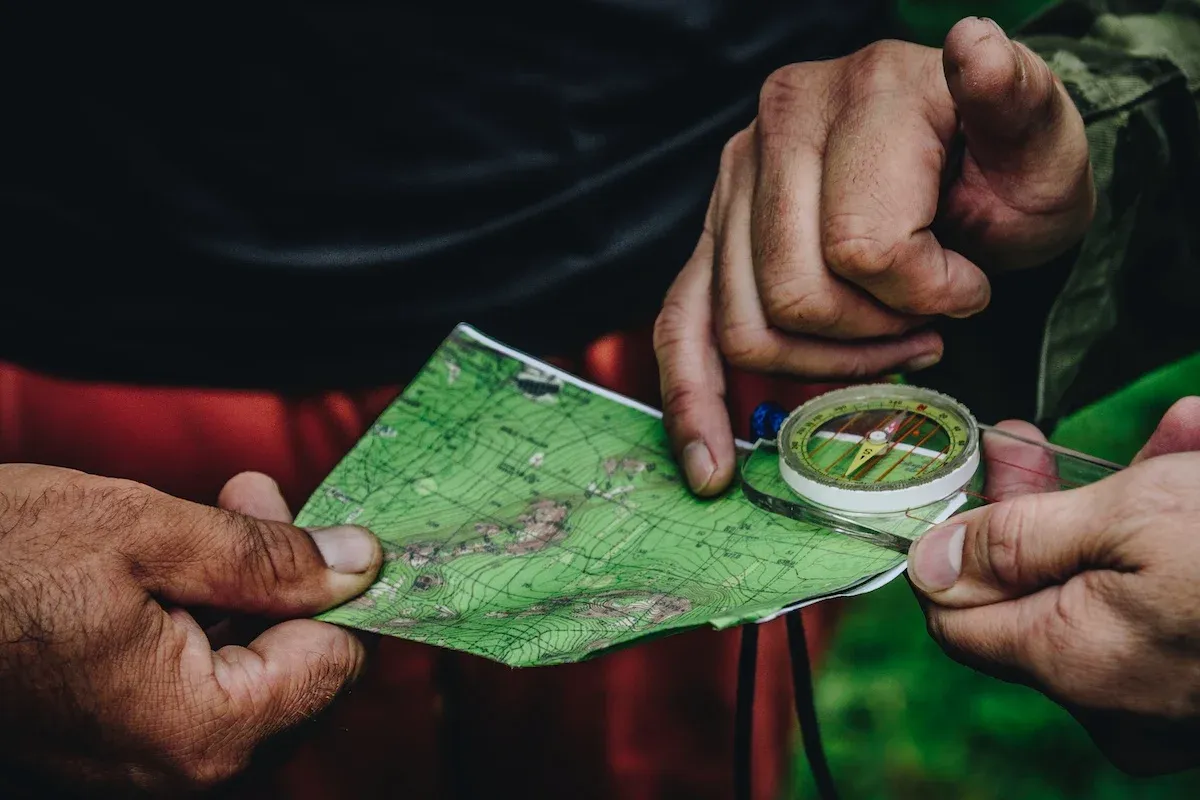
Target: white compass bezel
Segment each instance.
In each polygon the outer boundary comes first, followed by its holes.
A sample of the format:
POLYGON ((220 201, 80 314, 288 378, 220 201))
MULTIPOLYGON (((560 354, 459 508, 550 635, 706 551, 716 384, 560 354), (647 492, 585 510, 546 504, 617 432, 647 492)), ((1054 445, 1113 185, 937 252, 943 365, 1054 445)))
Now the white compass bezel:
POLYGON ((794 493, 809 502, 841 512, 875 514, 898 513, 930 505, 962 491, 972 480, 981 464, 979 428, 972 414, 955 399, 935 391, 905 384, 866 384, 831 391, 810 400, 792 412, 780 428, 777 438, 781 476, 794 493), (898 484, 868 484, 852 488, 824 476, 812 474, 801 461, 793 456, 786 444, 790 432, 802 421, 831 406, 894 397, 924 402, 935 408, 952 411, 962 419, 967 428, 967 446, 945 468, 927 480, 914 480, 898 484))

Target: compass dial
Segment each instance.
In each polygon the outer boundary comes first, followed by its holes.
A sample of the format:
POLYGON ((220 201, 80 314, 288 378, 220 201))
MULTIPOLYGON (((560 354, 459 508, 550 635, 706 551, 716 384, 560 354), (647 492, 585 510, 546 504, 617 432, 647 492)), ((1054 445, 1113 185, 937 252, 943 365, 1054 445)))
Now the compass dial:
POLYGON ((896 512, 924 506, 950 496, 970 482, 979 465, 979 434, 974 418, 959 402, 931 390, 899 384, 883 384, 851 387, 824 394, 799 407, 784 423, 779 433, 780 467, 784 478, 794 491, 812 502, 845 511, 896 512))

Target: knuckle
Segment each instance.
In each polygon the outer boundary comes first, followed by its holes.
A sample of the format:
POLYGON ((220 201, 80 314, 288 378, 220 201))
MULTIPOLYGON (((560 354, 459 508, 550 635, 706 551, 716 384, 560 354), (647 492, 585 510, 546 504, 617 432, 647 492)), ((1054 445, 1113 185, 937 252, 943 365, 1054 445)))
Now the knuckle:
POLYGON ((805 64, 790 64, 774 70, 765 80, 760 90, 758 108, 758 125, 764 135, 772 135, 785 131, 790 127, 790 121, 798 106, 808 100, 808 91, 811 67, 805 64))
POLYGON ((886 366, 880 364, 864 349, 860 349, 841 359, 839 363, 840 367, 839 371, 842 377, 854 381, 876 377, 885 370, 886 366))
POLYGON ((771 323, 779 327, 804 332, 817 333, 837 327, 843 321, 843 310, 831 295, 824 292, 798 288, 794 280, 765 288, 763 299, 764 312, 771 323))
POLYGON ((1032 524, 1033 509, 1027 497, 1020 497, 992 505, 983 525, 977 530, 971 547, 981 577, 1000 587, 1013 587, 1021 584, 1021 543, 1032 524))
POLYGON ((1034 508, 1029 495, 995 504, 992 508, 982 529, 978 531, 973 545, 979 567, 984 578, 989 578, 1000 586, 1011 586, 1020 585, 1022 580, 1022 541, 1033 526, 1034 508))
POLYGON ((245 587, 257 589, 261 597, 267 597, 279 588, 293 582, 300 573, 298 554, 283 524, 259 521, 233 512, 223 512, 226 524, 217 526, 213 535, 229 538, 228 545, 240 583, 245 587))
POLYGON ((834 271, 848 278, 876 278, 894 269, 902 254, 902 244, 890 236, 886 238, 878 231, 878 224, 862 214, 837 214, 825 219, 822 252, 826 262, 834 271))
POLYGON ((986 554, 983 561, 987 569, 1001 585, 1019 585, 1021 581, 1021 536, 1010 529, 1004 528, 989 536, 986 542, 986 554))
POLYGON ((741 130, 729 139, 723 147, 719 163, 722 172, 731 171, 746 160, 746 156, 750 153, 753 146, 753 136, 751 127, 741 130))
POLYGON ((689 381, 679 381, 665 384, 662 388, 661 397, 664 415, 669 419, 673 419, 687 415, 698 405, 702 390, 699 386, 689 381))
POLYGON ((851 348, 828 361, 829 365, 826 370, 826 376, 855 382, 866 379, 876 378, 895 363, 895 359, 889 359, 873 345, 862 345, 851 348))
POLYGON ((653 348, 661 359, 663 353, 673 349, 682 339, 684 311, 680 303, 669 296, 656 318, 653 328, 652 339, 653 348))
POLYGON ((892 91, 896 86, 908 83, 905 79, 914 50, 910 43, 894 40, 880 40, 862 48, 850 57, 852 67, 845 72, 854 85, 854 94, 859 95, 869 95, 892 91))
POLYGON ((766 332, 759 328, 743 324, 725 324, 718 329, 718 344, 722 354, 729 364, 740 369, 755 370, 770 370, 775 364, 775 350, 766 332))
POLYGON ((857 382, 867 379, 876 378, 885 370, 887 363, 881 363, 878 357, 872 353, 872 349, 869 345, 854 348, 833 358, 827 359, 821 377, 857 382))
POLYGON ((291 582, 300 572, 297 556, 290 537, 284 532, 284 528, 280 525, 256 521, 242 516, 243 523, 248 530, 247 539, 252 542, 251 551, 258 556, 254 561, 259 567, 261 581, 266 588, 272 588, 291 582))
POLYGON ((1073 587, 1083 585, 1082 581, 1069 588, 1065 585, 1059 589, 1056 596, 1052 614, 1047 617, 1041 629, 1042 635, 1054 663, 1063 663, 1063 658, 1077 648, 1079 635, 1086 614, 1084 594, 1073 587))

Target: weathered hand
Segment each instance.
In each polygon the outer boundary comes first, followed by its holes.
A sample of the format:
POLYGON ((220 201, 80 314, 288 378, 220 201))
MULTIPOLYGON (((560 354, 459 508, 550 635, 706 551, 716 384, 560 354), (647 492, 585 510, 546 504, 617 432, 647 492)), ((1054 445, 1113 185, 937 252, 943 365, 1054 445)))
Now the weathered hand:
POLYGON ((1113 763, 1132 773, 1153 774, 1200 765, 1200 529, 1200 451, 1200 397, 1177 402, 1130 468, 1086 487, 1056 493, 1014 470, 999 479, 1013 484, 992 488, 1008 499, 966 513, 921 536, 909 556, 909 573, 925 611, 932 636, 957 660, 995 676, 1033 686, 1071 711, 1113 763))
POLYGON ((171 792, 212 785, 240 771, 258 743, 325 706, 362 669, 363 647, 347 630, 309 619, 293 619, 271 627, 244 647, 228 646, 215 651, 187 608, 249 614, 278 619, 308 616, 354 597, 370 585, 383 559, 378 541, 362 528, 338 528, 307 532, 280 520, 290 517, 272 481, 256 474, 241 475, 225 487, 221 502, 262 518, 187 503, 134 483, 42 466, 0 465, 0 762, 71 786, 116 791, 126 796, 135 790, 171 792))
POLYGON ((1009 40, 994 22, 971 18, 954 27, 941 51, 905 43, 880 42, 843 59, 791 65, 774 73, 763 87, 757 120, 726 145, 700 242, 667 296, 654 333, 667 427, 693 490, 705 495, 723 491, 734 473, 733 437, 724 403, 723 361, 742 368, 821 379, 860 378, 898 369, 919 370, 939 361, 943 347, 938 334, 917 329, 934 316, 965 317, 981 311, 989 302, 990 286, 984 271, 1041 265, 1074 245, 1089 225, 1095 202, 1084 124, 1061 84, 1033 52, 1009 40), (964 144, 960 161, 952 154, 964 144))

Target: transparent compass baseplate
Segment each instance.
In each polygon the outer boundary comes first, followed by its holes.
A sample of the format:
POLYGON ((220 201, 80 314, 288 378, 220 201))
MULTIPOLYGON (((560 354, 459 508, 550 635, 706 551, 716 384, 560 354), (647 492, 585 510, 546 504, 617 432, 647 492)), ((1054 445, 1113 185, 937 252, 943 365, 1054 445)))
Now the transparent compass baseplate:
POLYGON ((741 490, 750 501, 769 512, 906 553, 915 537, 954 514, 1024 493, 1069 490, 1095 482, 1120 470, 1122 466, 1021 434, 1002 426, 979 425, 968 419, 976 434, 957 462, 925 481, 920 480, 940 451, 911 444, 892 450, 891 461, 881 460, 865 474, 876 478, 889 469, 907 469, 917 480, 903 477, 892 484, 899 492, 871 479, 857 485, 845 479, 847 474, 855 476, 855 456, 867 466, 880 437, 872 430, 838 434, 837 444, 845 453, 827 456, 835 476, 820 482, 789 467, 781 449, 782 429, 775 439, 761 438, 741 458, 741 490))

